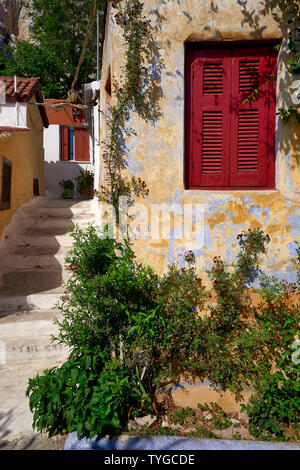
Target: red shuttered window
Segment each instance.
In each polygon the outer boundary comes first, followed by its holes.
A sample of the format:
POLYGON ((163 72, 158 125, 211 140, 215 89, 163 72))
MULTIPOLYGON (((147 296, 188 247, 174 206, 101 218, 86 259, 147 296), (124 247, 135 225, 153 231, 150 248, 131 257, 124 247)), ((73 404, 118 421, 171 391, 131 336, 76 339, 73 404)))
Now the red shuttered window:
POLYGON ((90 162, 90 137, 89 133, 87 129, 79 128, 71 128, 67 126, 60 126, 60 146, 61 160, 65 161, 90 162))
POLYGON ((273 45, 262 46, 198 49, 194 47, 187 49, 186 64, 186 144, 185 179, 186 187, 192 189, 210 189, 219 188, 223 189, 274 188, 275 182, 275 151, 274 147, 275 123, 276 81, 272 76, 276 73, 276 52, 273 45), (255 96, 255 100, 251 99, 250 95, 255 96))

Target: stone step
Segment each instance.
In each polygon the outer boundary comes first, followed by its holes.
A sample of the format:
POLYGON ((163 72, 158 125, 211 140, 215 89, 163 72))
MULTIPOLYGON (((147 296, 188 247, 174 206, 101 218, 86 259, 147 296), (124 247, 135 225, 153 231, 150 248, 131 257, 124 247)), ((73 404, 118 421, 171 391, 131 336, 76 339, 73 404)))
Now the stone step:
POLYGON ((52 343, 50 338, 46 335, 38 338, 16 338, 5 341, 2 345, 2 365, 9 365, 15 363, 26 363, 29 361, 40 361, 47 358, 49 361, 63 360, 67 360, 69 352, 69 348, 62 344, 56 342, 52 343))
POLYGON ((39 197, 35 198, 26 205, 26 207, 31 207, 54 208, 71 208, 86 209, 91 207, 92 203, 92 199, 69 199, 55 198, 39 197))
POLYGON ((41 269, 59 269, 64 267, 65 263, 65 255, 61 254, 32 255, 7 254, 3 257, 1 252, 0 254, 1 264, 1 269, 4 271, 13 269, 14 270, 41 269))
MULTIPOLYGON (((14 255, 31 256, 41 256, 45 255, 52 256, 56 255, 57 256, 61 256, 65 257, 72 248, 72 245, 66 246, 57 247, 53 246, 37 246, 25 245, 17 247, 13 246, 9 246, 10 250, 6 251, 5 256, 8 254, 14 255)), ((0 258, 1 260, 1 253, 0 258)))
POLYGON ((60 287, 55 289, 41 293, 34 294, 28 295, 20 295, 10 296, 0 295, 0 317, 7 314, 7 312, 14 313, 12 312, 20 311, 20 312, 25 310, 29 311, 38 309, 41 310, 47 310, 50 308, 54 308, 60 300, 64 292, 64 288, 60 287))
POLYGON ((49 361, 62 360, 66 359, 68 352, 68 348, 64 345, 59 344, 51 341, 51 335, 57 336, 60 327, 54 323, 54 319, 62 319, 62 313, 56 310, 35 310, 31 312, 15 312, 11 313, 7 312, 0 320, 0 365, 8 365, 15 362, 29 361, 49 359, 49 361))
POLYGON ((24 218, 29 216, 32 217, 50 218, 54 217, 79 218, 85 218, 90 216, 93 217, 94 213, 90 208, 91 207, 82 208, 74 206, 69 208, 57 207, 49 207, 29 206, 31 207, 26 206, 22 206, 18 212, 17 218, 24 218))
POLYGON ((36 269, 34 270, 24 270, 16 271, 14 270, 2 273, 0 280, 0 296, 24 296, 51 291, 61 288, 63 282, 68 280, 71 276, 71 272, 59 269, 36 269))
POLYGON ((49 217, 45 216, 34 216, 36 217, 29 216, 19 217, 13 220, 12 228, 19 229, 17 228, 22 227, 22 230, 32 227, 43 229, 54 228, 66 228, 69 232, 71 226, 78 225, 81 227, 86 227, 90 224, 95 222, 95 218, 93 218, 91 214, 87 214, 86 218, 84 215, 72 217, 60 216, 53 216, 49 217))
POLYGON ((10 312, 3 312, 0 321, 0 340, 19 338, 38 338, 42 335, 46 335, 57 334, 59 330, 58 326, 53 322, 57 319, 60 320, 63 318, 63 314, 59 310, 51 309, 46 310, 18 311, 10 312))
POLYGON ((56 247, 58 251, 59 247, 67 247, 73 244, 74 239, 71 237, 70 232, 65 231, 65 234, 55 234, 51 236, 45 229, 42 235, 34 234, 35 230, 32 230, 32 233, 28 235, 28 234, 14 232, 7 235, 3 244, 2 243, 2 247, 6 249, 11 249, 9 247, 13 246, 22 247, 20 246, 43 247, 56 247))

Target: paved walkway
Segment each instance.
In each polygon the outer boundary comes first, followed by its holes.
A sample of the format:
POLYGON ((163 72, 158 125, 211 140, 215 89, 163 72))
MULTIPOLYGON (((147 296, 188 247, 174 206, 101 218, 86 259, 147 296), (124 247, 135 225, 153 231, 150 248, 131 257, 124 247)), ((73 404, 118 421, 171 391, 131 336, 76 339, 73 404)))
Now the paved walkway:
POLYGON ((200 439, 184 437, 170 436, 138 436, 134 437, 126 435, 122 435, 115 439, 109 440, 107 437, 97 441, 96 437, 90 440, 86 439, 77 440, 77 433, 71 433, 66 441, 65 450, 150 450, 154 451, 165 450, 245 450, 300 450, 300 443, 269 442, 228 440, 200 439))

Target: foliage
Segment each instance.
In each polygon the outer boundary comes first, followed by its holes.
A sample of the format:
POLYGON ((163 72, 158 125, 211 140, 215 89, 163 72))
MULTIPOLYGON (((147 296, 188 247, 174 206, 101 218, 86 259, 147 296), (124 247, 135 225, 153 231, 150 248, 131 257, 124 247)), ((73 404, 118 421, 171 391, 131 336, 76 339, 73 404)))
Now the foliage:
POLYGON ((156 104, 159 94, 159 71, 160 65, 156 65, 155 75, 152 71, 157 60, 158 53, 153 38, 150 23, 143 15, 143 4, 138 0, 127 1, 115 0, 112 4, 116 24, 122 28, 123 32, 125 51, 125 63, 119 83, 113 81, 113 86, 115 102, 110 106, 109 117, 105 116, 107 123, 109 138, 103 142, 104 147, 103 158, 107 172, 105 185, 98 194, 99 199, 113 205, 116 211, 118 224, 119 206, 119 196, 126 196, 128 200, 128 205, 133 205, 135 197, 146 197, 149 192, 145 183, 142 179, 124 175, 127 167, 126 158, 126 138, 136 133, 129 125, 131 114, 134 110, 143 120, 154 122, 159 115, 156 104))
MULTIPOLYGON (((22 77, 36 76, 41 78, 41 88, 46 98, 66 98, 67 93, 71 86, 79 59, 89 16, 91 8, 92 0, 70 0, 66 1, 56 0, 23 0, 21 5, 26 7, 31 21, 30 31, 31 39, 27 41, 21 41, 15 46, 9 49, 7 54, 2 53, 1 62, 3 68, 3 61, 5 66, 1 73, 10 76, 16 74, 22 77)), ((93 30, 90 36, 86 53, 79 75, 78 86, 95 79, 96 63, 96 22, 94 22, 93 30)), ((104 10, 105 0, 98 0, 98 10, 104 10)))
POLYGON ((64 188, 62 189, 69 189, 73 190, 74 188, 74 184, 72 180, 71 179, 67 180, 63 180, 58 184, 64 188))
POLYGON ((8 47, 5 52, 0 53, 0 64, 1 74, 9 77, 16 75, 20 77, 40 77, 40 81, 43 94, 47 97, 60 97, 62 94, 62 89, 65 85, 66 81, 66 72, 63 61, 51 47, 23 40, 18 42, 16 45, 8 47))
POLYGON ((26 394, 30 399, 30 409, 34 413, 33 424, 37 430, 49 432, 49 436, 65 432, 77 431, 79 437, 86 435, 93 437, 96 433, 100 435, 107 433, 118 434, 126 422, 129 407, 137 401, 139 395, 135 390, 135 383, 130 377, 130 372, 125 368, 121 368, 117 361, 107 361, 104 365, 102 353, 94 347, 93 349, 74 350, 67 361, 60 368, 56 367, 45 371, 43 376, 37 375, 34 379, 30 379, 26 394))
POLYGON ((297 284, 280 281, 276 278, 264 275, 260 276, 260 283, 262 295, 265 301, 264 305, 261 307, 259 315, 262 322, 268 338, 268 343, 276 352, 276 371, 272 374, 266 374, 262 383, 250 400, 248 405, 241 408, 246 411, 250 419, 250 432, 256 437, 266 439, 274 435, 278 438, 284 438, 286 429, 299 421, 300 397, 300 383, 299 379, 300 367, 299 362, 293 360, 293 349, 294 340, 299 331, 300 311, 299 305, 300 279, 300 246, 297 242, 297 253, 298 273, 297 284))
POLYGON ((299 380, 300 364, 293 364, 291 360, 292 350, 290 346, 288 346, 278 363, 276 372, 273 374, 266 375, 264 382, 259 391, 251 397, 249 404, 247 406, 243 405, 242 411, 246 410, 250 420, 249 430, 255 437, 264 438, 269 438, 273 435, 280 437, 284 437, 284 432, 291 423, 297 423, 299 419, 300 399, 300 384, 299 380))
POLYGON ((279 108, 277 114, 281 116, 283 123, 286 124, 290 121, 291 117, 294 115, 298 122, 299 121, 300 123, 300 111, 299 106, 292 106, 292 105, 287 108, 279 108))
MULTIPOLYGON (((264 252, 270 238, 259 229, 238 234, 240 249, 235 263, 227 265, 217 256, 208 274, 213 286, 213 291, 209 292, 195 272, 193 253, 186 253, 187 267, 170 265, 167 273, 160 277, 149 267, 136 262, 133 251, 126 241, 122 243, 106 237, 91 225, 86 231, 76 227, 73 233, 74 247, 66 260, 72 275, 66 286, 66 290, 59 307, 64 317, 58 324, 60 328, 57 340, 68 345, 78 359, 85 354, 86 347, 97 360, 99 377, 106 371, 103 364, 111 364, 112 359, 118 360, 124 387, 132 389, 127 400, 120 390, 118 405, 103 423, 103 430, 109 428, 111 421, 123 423, 125 409, 127 414, 136 414, 159 410, 158 392, 165 389, 168 384, 195 377, 201 380, 208 380, 216 390, 231 390, 240 399, 245 385, 253 386, 257 392, 262 390, 273 363, 279 363, 292 339, 299 319, 299 307, 295 300, 296 286, 261 276, 263 302, 256 307, 251 306, 247 285, 259 276, 259 255, 264 252), (210 304, 213 293, 215 302, 210 304)), ((42 402, 39 409, 38 401, 30 393, 49 381, 49 400, 53 401, 52 382, 61 369, 51 371, 28 387, 31 407, 36 413, 35 421, 41 428, 57 432, 56 417, 50 416, 57 411, 46 411, 47 402, 42 402), (46 413, 47 417, 37 421, 46 413)), ((78 398, 82 393, 88 401, 92 390, 88 381, 78 386, 78 398)), ((96 424, 92 429, 84 428, 84 433, 99 432, 99 423, 78 411, 80 418, 96 424)), ((66 387, 73 368, 73 363, 64 372, 63 391, 66 387)), ((221 414, 216 417, 215 426, 223 428, 229 425, 221 414)), ((104 398, 98 404, 98 413, 104 417, 107 404, 104 398)), ((78 425, 73 420, 68 429, 76 430, 78 425)), ((66 398, 63 392, 61 396, 62 407, 66 398)), ((118 381, 116 365, 114 380, 118 381)), ((178 415, 175 419, 184 419, 178 415)))
POLYGON ((77 189, 80 194, 89 189, 92 189, 94 184, 94 174, 93 172, 88 170, 80 169, 80 174, 76 177, 74 178, 77 184, 77 189))

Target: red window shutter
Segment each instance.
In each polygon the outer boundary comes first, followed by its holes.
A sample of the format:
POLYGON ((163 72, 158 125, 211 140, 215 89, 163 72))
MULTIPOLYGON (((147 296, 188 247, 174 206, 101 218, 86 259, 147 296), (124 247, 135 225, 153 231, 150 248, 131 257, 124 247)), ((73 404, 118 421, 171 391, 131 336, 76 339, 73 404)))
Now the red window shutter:
POLYGON ((272 186, 269 175, 274 173, 269 170, 274 158, 274 145, 275 111, 273 107, 275 106, 276 94, 275 83, 270 82, 270 74, 276 72, 276 51, 272 52, 272 47, 260 47, 258 48, 241 48, 234 50, 233 55, 232 109, 231 114, 231 157, 230 186, 237 187, 265 187, 272 186), (243 103, 255 90, 259 92, 254 94, 255 100, 250 98, 248 103, 243 103))
POLYGON ((275 187, 275 126, 276 80, 270 80, 270 75, 276 73, 276 52, 273 46, 243 47, 237 48, 232 46, 225 49, 189 49, 187 54, 186 83, 186 107, 185 112, 186 134, 185 151, 186 155, 185 180, 187 188, 228 188, 275 187), (243 102, 255 89, 259 90, 255 101, 250 99, 248 103, 243 102))
POLYGON ((78 161, 90 161, 90 147, 89 143, 90 137, 88 130, 77 128, 79 129, 75 129, 75 160, 78 161))
POLYGON ((70 160, 69 159, 69 136, 68 127, 66 126, 60 126, 60 146, 61 160, 66 161, 70 160))
POLYGON ((190 139, 190 187, 203 187, 226 186, 229 181, 229 168, 227 156, 229 152, 229 122, 227 117, 230 101, 231 66, 230 59, 230 51, 210 49, 193 52, 191 59, 191 108, 190 139))

